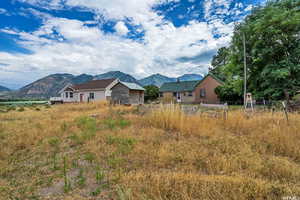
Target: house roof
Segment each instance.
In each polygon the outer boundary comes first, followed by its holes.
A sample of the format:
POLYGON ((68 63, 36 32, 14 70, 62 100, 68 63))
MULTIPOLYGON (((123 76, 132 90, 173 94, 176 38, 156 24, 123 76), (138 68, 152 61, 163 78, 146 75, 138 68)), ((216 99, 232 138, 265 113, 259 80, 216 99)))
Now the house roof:
MULTIPOLYGON (((211 73, 207 74, 207 75, 205 78, 207 77, 208 76, 210 76, 216 80, 218 82, 223 85, 224 83, 224 81, 223 81, 215 75, 211 73)), ((204 79, 204 78, 202 79, 203 81, 204 79)))
POLYGON ((178 82, 169 82, 165 83, 160 87, 159 91, 162 92, 180 92, 189 91, 193 91, 196 86, 198 85, 199 81, 182 81, 178 82))
POLYGON ((210 76, 211 77, 215 80, 222 85, 225 83, 215 75, 211 73, 208 73, 204 78, 199 81, 197 85, 201 84, 206 78, 210 76))
POLYGON ((139 85, 135 83, 124 82, 120 81, 121 85, 122 84, 131 90, 140 90, 144 91, 145 89, 139 85))
POLYGON ((104 79, 100 80, 94 80, 86 82, 87 83, 73 85, 72 88, 75 90, 81 90, 98 89, 104 89, 108 87, 112 82, 116 80, 117 79, 104 79))
POLYGON ((199 81, 189 81, 171 82, 165 83, 160 87, 159 91, 162 92, 184 92, 193 91, 197 85, 201 84, 208 76, 210 76, 214 79, 221 84, 224 84, 224 82, 219 79, 219 78, 214 75, 210 73, 203 78, 203 79, 199 81))

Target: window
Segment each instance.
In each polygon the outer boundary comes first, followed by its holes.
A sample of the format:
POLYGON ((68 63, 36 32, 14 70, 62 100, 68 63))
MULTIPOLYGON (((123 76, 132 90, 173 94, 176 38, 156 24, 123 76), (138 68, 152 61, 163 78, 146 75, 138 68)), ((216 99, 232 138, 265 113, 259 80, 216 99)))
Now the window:
POLYGON ((205 97, 206 96, 206 92, 205 88, 201 88, 200 91, 200 97, 205 97))
POLYGON ((89 93, 89 97, 90 99, 94 99, 94 93, 89 93))
POLYGON ((161 91, 159 94, 159 97, 163 97, 163 93, 161 91))
POLYGON ((189 92, 188 95, 189 96, 193 96, 193 92, 189 92))
POLYGON ((173 97, 177 97, 177 93, 175 92, 173 92, 173 97))
POLYGON ((65 97, 68 98, 69 97, 69 93, 67 92, 65 92, 65 97))
POLYGON ((73 92, 70 92, 70 98, 73 98, 73 92))

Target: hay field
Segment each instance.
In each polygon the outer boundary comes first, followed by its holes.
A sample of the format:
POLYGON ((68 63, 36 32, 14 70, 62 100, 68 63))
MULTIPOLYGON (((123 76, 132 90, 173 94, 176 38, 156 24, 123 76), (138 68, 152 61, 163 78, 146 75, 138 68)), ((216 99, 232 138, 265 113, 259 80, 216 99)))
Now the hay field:
POLYGON ((150 112, 136 107, 109 106, 103 103, 57 105, 50 108, 42 107, 38 109, 25 108, 22 112, 15 110, 0 114, 0 199, 58 199, 82 199, 151 200, 226 199, 284 199, 290 197, 300 197, 300 114, 290 114, 290 120, 288 124, 282 113, 260 113, 248 118, 240 110, 230 111, 227 120, 195 115, 184 115, 177 106, 163 106, 150 112))

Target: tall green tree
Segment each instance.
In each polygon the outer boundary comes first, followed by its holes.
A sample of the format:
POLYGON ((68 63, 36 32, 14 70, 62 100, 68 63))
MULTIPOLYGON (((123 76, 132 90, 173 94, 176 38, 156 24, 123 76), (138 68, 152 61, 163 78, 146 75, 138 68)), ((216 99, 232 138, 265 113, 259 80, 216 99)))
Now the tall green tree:
POLYGON ((157 86, 153 85, 151 85, 143 87, 145 88, 145 101, 149 101, 150 99, 150 101, 155 100, 158 98, 159 94, 159 88, 157 86))
MULTIPOLYGON (((229 55, 227 56, 228 60, 224 65, 216 66, 219 70, 213 69, 219 74, 226 77, 229 80, 243 80, 243 42, 242 38, 244 33, 246 38, 247 60, 247 71, 248 75, 247 79, 248 91, 253 93, 255 97, 270 99, 280 99, 284 98, 284 92, 286 91, 293 95, 296 91, 300 89, 300 0, 276 0, 268 2, 264 7, 259 7, 253 10, 252 14, 246 17, 245 21, 235 27, 231 45, 228 49, 229 55)), ((223 53, 219 51, 217 56, 222 58, 223 53)), ((212 65, 216 62, 213 60, 212 65)))
POLYGON ((221 79, 224 80, 226 79, 226 75, 224 70, 225 66, 229 63, 230 59, 230 49, 225 47, 221 47, 223 48, 220 48, 215 56, 214 55, 211 63, 212 67, 210 70, 210 73, 212 73, 216 75, 221 79))

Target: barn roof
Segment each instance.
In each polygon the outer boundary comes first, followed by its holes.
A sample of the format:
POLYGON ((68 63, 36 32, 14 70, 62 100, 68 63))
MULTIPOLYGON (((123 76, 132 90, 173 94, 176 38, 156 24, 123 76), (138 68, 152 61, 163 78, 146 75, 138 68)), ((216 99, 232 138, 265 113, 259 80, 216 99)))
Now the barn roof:
POLYGON ((145 89, 139 85, 135 83, 124 82, 120 81, 121 85, 122 84, 131 90, 140 90, 144 91, 145 89))

